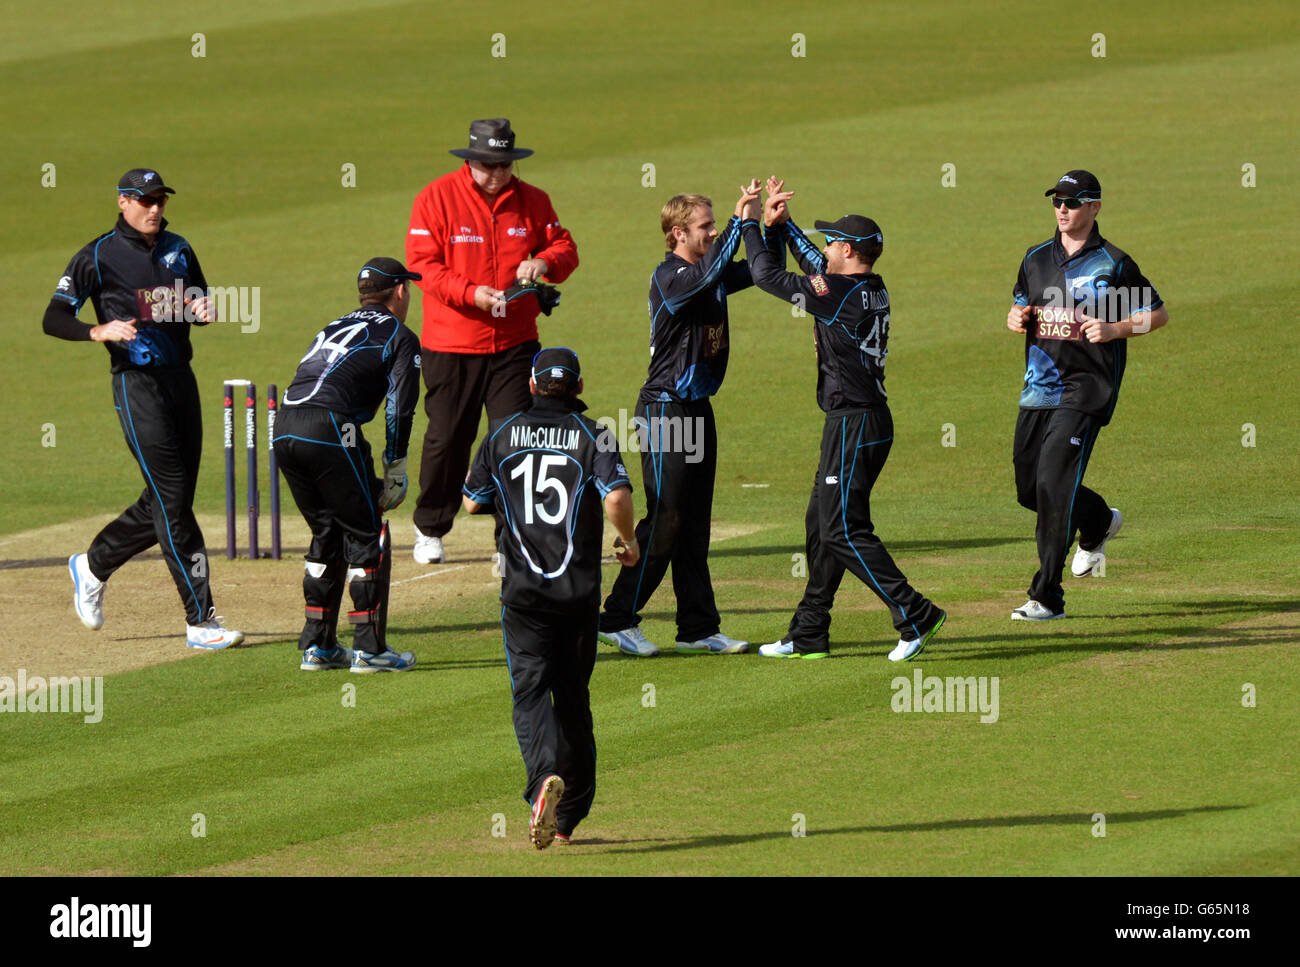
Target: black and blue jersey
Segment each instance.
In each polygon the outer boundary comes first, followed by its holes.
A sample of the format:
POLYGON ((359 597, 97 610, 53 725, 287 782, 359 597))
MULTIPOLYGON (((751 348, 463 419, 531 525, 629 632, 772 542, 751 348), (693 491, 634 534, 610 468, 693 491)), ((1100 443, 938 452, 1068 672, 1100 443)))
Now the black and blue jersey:
POLYGON ((501 602, 512 607, 548 611, 566 611, 599 595, 604 496, 614 489, 631 486, 615 440, 609 430, 580 415, 585 406, 581 401, 534 396, 530 410, 514 414, 493 425, 474 459, 462 492, 477 504, 496 507, 506 520, 500 538, 503 576, 501 602))
POLYGON ((753 282, 765 292, 779 296, 813 316, 818 368, 817 401, 824 412, 885 406, 888 398, 883 385, 890 323, 890 299, 882 278, 876 273, 825 274, 826 258, 792 221, 769 227, 763 236, 756 221, 747 221, 743 231, 753 282), (787 244, 806 275, 784 271, 787 244))
POLYGON ((1164 303, 1132 258, 1104 239, 1095 224, 1089 237, 1079 252, 1067 257, 1058 231, 1054 238, 1029 249, 1022 261, 1013 293, 1014 304, 1035 309, 1026 325, 1024 382, 1019 403, 1025 409, 1067 408, 1098 416, 1104 426, 1112 416, 1126 365, 1127 339, 1093 344, 1084 338, 1078 312, 1109 322, 1121 321, 1136 312, 1157 309, 1164 303))
POLYGON ((330 323, 316 337, 298 367, 292 382, 283 395, 282 406, 326 409, 360 425, 372 420, 381 402, 385 404, 386 444, 383 460, 386 465, 407 455, 414 412, 419 399, 421 354, 418 337, 381 304, 365 305, 330 323))
POLYGON ((695 401, 715 395, 724 380, 729 354, 727 296, 752 285, 749 268, 743 261, 732 263, 740 244, 740 222, 733 216, 700 261, 693 264, 670 252, 652 274, 649 296, 651 358, 647 378, 639 397, 642 403, 695 401))
POLYGON ((192 356, 189 316, 184 301, 206 295, 207 284, 197 258, 186 239, 166 230, 166 219, 152 243, 132 228, 120 214, 115 228, 90 242, 74 255, 58 282, 43 322, 46 333, 69 340, 90 340, 90 326, 79 322, 75 316, 87 299, 92 302, 100 325, 115 320, 135 320, 136 339, 104 342, 113 372, 153 368, 187 368, 192 356))

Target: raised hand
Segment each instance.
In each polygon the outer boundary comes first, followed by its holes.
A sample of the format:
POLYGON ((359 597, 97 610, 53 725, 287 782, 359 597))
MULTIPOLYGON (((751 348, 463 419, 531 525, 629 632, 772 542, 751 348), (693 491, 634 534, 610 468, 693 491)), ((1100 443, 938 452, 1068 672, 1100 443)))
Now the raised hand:
POLYGON ((751 179, 749 185, 740 187, 741 194, 736 205, 734 214, 738 219, 750 218, 757 219, 759 207, 758 202, 761 191, 761 183, 756 179, 751 179))

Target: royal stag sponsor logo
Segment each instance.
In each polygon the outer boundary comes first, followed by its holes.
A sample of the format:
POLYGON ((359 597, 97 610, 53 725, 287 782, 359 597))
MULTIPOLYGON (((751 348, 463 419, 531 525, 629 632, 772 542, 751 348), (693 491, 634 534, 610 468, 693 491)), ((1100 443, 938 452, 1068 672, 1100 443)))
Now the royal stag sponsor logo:
POLYGON ((1037 327, 1036 334, 1039 339, 1062 340, 1078 340, 1083 338, 1082 323, 1076 320, 1078 315, 1082 315, 1082 310, 1048 306, 1035 308, 1034 312, 1037 318, 1037 327))

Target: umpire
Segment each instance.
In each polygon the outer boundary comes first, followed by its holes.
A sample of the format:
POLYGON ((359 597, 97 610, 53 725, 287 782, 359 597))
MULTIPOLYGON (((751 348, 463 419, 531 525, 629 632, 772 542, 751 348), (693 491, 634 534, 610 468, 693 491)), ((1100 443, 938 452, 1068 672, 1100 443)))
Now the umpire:
POLYGON ((300 638, 303 671, 350 667, 355 674, 407 670, 417 662, 412 652, 396 653, 386 646, 386 622, 391 566, 391 541, 381 513, 401 504, 407 490, 406 456, 419 389, 419 339, 404 324, 410 302, 409 281, 421 278, 393 258, 373 258, 364 265, 357 276, 361 307, 328 324, 313 340, 282 400, 273 443, 279 466, 312 533, 303 582, 307 618, 300 638), (384 480, 376 479, 369 445, 361 433, 361 425, 371 420, 382 402, 385 407, 384 480), (337 625, 345 581, 349 586, 354 610, 349 613, 355 652, 338 645, 337 625))
POLYGON ((588 687, 596 656, 597 620, 600 605, 601 507, 618 534, 614 550, 620 563, 629 568, 638 561, 631 488, 612 433, 580 414, 587 406, 577 397, 583 388, 579 360, 569 348, 547 348, 535 355, 530 380, 531 408, 493 425, 480 447, 463 488, 463 507, 471 514, 497 509, 505 519, 499 546, 503 576, 501 620, 513 695, 513 722, 527 772, 525 799, 531 804, 530 841, 541 850, 557 838, 566 843, 576 826, 588 813, 594 797, 596 756, 588 687))
POLYGON ((107 348, 111 368, 114 403, 129 449, 139 466, 146 485, 138 500, 96 535, 87 552, 69 558, 76 612, 86 627, 96 630, 103 625, 102 602, 106 582, 126 561, 158 544, 186 611, 188 646, 212 650, 242 643, 243 632, 222 628, 212 601, 206 545, 192 509, 202 449, 201 407, 191 360, 190 326, 213 322, 217 316, 197 257, 185 238, 168 231, 163 213, 173 190, 154 169, 138 168, 126 172, 116 185, 119 216, 113 230, 94 239, 74 255, 58 284, 42 321, 45 333, 65 340, 100 342, 107 348), (94 305, 98 325, 78 322, 77 312, 88 299, 94 305))
POLYGON ((914 659, 943 625, 947 614, 910 586, 875 532, 870 513, 870 493, 889 455, 894 433, 883 382, 890 322, 890 299, 882 278, 872 270, 883 250, 883 236, 875 221, 860 215, 846 215, 834 222, 814 222, 827 241, 821 253, 790 219, 787 203, 793 192, 783 192, 783 182, 770 178, 764 214, 766 236, 760 233, 756 220, 746 219, 744 239, 755 284, 764 291, 802 305, 813 318, 818 367, 817 402, 826 414, 819 462, 806 517, 806 545, 809 573, 805 592, 784 638, 759 648, 765 658, 825 658, 829 653, 830 609, 846 568, 885 602, 901 639, 889 655, 890 660, 914 659), (783 271, 787 244, 807 276, 783 271))

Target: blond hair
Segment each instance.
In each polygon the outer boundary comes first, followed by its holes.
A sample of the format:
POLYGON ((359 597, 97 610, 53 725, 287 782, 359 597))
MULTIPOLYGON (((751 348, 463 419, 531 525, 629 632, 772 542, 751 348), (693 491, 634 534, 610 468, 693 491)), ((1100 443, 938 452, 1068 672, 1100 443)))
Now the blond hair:
POLYGON ((663 207, 661 214, 661 230, 665 233, 665 246, 670 252, 677 246, 672 230, 675 226, 685 230, 692 215, 696 208, 703 206, 711 208, 713 204, 711 198, 698 194, 688 193, 673 196, 663 207))

